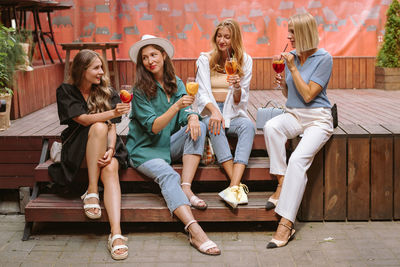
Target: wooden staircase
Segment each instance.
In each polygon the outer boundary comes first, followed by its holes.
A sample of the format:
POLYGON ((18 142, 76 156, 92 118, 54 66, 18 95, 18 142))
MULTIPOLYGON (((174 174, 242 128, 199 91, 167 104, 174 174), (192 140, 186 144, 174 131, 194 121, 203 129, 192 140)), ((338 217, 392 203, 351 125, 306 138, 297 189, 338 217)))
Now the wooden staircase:
MULTIPOLYGON (((223 184, 225 188, 229 183, 223 170, 217 165, 199 166, 193 181, 193 187, 207 188, 206 192, 200 191, 197 195, 208 203, 208 210, 199 210, 192 208, 196 220, 206 222, 247 221, 277 221, 278 218, 274 211, 265 211, 266 200, 273 192, 265 192, 265 183, 277 185, 269 173, 269 157, 258 157, 254 156, 249 159, 249 163, 242 178, 242 183, 251 184, 252 192, 249 193, 249 204, 240 206, 236 209, 232 209, 221 200, 217 193, 221 190, 221 186, 214 186, 215 183, 223 184), (259 188, 264 191, 255 191, 259 188), (264 186, 256 186, 260 183, 264 186)), ((44 140, 41 158, 41 162, 35 169, 35 184, 31 199, 25 208, 25 217, 26 223, 23 240, 28 240, 34 222, 94 222, 84 215, 82 202, 79 196, 65 196, 40 192, 41 184, 52 182, 48 172, 48 167, 52 164, 51 160, 46 160, 48 153, 48 141, 44 140)), ((152 192, 127 192, 122 194, 121 222, 169 222, 178 221, 176 217, 171 217, 168 209, 161 194, 152 192)), ((132 168, 120 171, 121 188, 125 191, 123 186, 129 183, 129 187, 135 187, 132 183, 157 187, 152 180, 132 168)), ((102 217, 99 222, 109 221, 107 214, 101 199, 102 217)), ((87 169, 82 169, 79 173, 80 179, 87 179, 87 169)), ((179 163, 172 166, 179 174, 183 168, 179 163)))

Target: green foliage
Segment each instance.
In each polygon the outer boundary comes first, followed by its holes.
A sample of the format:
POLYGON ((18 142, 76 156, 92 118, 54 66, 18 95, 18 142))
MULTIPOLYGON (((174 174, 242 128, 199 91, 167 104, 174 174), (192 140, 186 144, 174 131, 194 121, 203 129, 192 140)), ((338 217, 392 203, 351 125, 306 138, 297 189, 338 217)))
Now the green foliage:
POLYGON ((24 58, 24 53, 21 46, 19 45, 21 36, 16 33, 15 29, 2 26, 0 26, 0 95, 5 94, 12 94, 12 89, 10 89, 13 81, 13 76, 17 65, 23 62, 24 58))
POLYGON ((387 21, 385 27, 384 43, 378 54, 377 59, 377 66, 382 67, 392 68, 396 68, 400 67, 400 4, 398 0, 393 0, 387 12, 387 21))

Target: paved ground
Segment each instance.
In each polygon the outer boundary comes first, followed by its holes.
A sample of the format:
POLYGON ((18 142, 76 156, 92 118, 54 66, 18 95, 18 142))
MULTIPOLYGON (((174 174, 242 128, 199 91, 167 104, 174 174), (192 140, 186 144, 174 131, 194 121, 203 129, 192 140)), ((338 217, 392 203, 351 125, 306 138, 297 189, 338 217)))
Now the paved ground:
POLYGON ((66 223, 36 224, 31 240, 23 242, 21 239, 24 226, 24 217, 20 215, 0 215, 0 266, 138 266, 142 267, 151 266, 160 266, 165 267, 174 266, 240 266, 244 267, 259 266, 400 266, 400 222, 339 222, 317 223, 296 223, 297 232, 296 239, 283 248, 268 250, 264 247, 271 236, 272 232, 267 230, 273 230, 275 226, 256 224, 251 225, 235 224, 203 224, 208 231, 209 235, 222 249, 222 255, 215 257, 205 256, 190 247, 185 235, 179 230, 183 227, 178 224, 126 224, 122 226, 129 239, 129 248, 130 256, 126 261, 118 262, 112 260, 106 247, 107 224, 97 223, 66 223))

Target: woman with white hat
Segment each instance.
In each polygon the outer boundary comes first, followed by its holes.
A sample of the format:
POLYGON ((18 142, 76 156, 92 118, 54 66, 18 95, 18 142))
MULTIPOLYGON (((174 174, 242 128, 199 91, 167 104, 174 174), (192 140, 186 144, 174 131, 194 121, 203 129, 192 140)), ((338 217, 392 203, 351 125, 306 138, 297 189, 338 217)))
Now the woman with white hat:
POLYGON ((131 165, 144 174, 158 183, 171 214, 176 215, 185 225, 185 229, 189 234, 190 244, 202 253, 209 255, 219 255, 221 252, 215 243, 209 239, 193 216, 188 199, 180 186, 181 177, 169 164, 174 161, 183 160, 182 181, 191 180, 194 176, 203 152, 206 133, 206 125, 199 121, 197 113, 184 111, 194 102, 194 97, 186 94, 184 83, 175 74, 171 59, 174 53, 174 48, 168 40, 149 35, 144 35, 141 40, 137 42, 130 48, 129 56, 136 65, 136 79, 133 91, 132 110, 130 117, 129 132, 127 138, 127 146, 131 165))

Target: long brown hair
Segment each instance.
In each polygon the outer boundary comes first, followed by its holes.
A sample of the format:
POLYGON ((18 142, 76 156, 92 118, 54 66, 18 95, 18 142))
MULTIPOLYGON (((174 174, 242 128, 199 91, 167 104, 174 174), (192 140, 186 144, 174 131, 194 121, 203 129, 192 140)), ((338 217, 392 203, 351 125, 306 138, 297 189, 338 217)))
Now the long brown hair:
POLYGON ((104 67, 105 63, 101 56, 97 52, 88 49, 84 49, 79 52, 74 58, 71 68, 70 73, 69 83, 79 88, 83 82, 84 76, 86 71, 89 67, 97 58, 100 59, 104 73, 101 78, 100 84, 92 84, 92 85, 87 103, 89 111, 89 113, 97 113, 112 109, 111 108, 110 101, 112 94, 112 90, 110 86, 110 81, 109 76, 104 67))
POLYGON ((139 51, 137 58, 136 71, 136 75, 134 88, 143 92, 150 99, 155 97, 157 93, 157 85, 152 73, 148 71, 145 67, 143 63, 142 56, 142 51, 146 46, 151 46, 160 51, 163 56, 165 56, 164 62, 163 73, 164 86, 164 90, 169 96, 177 91, 177 86, 174 67, 172 61, 168 55, 162 47, 154 44, 150 44, 142 47, 139 51))
POLYGON ((211 42, 213 50, 211 51, 210 64, 210 70, 220 72, 224 72, 224 63, 221 62, 222 58, 222 52, 218 48, 216 41, 217 35, 219 30, 225 27, 229 29, 231 36, 231 48, 233 55, 236 59, 238 66, 237 74, 241 77, 244 75, 243 69, 242 68, 244 59, 243 58, 244 50, 241 31, 240 26, 236 20, 232 19, 226 19, 219 23, 215 29, 211 42), (221 67, 220 62, 222 65, 221 67))

